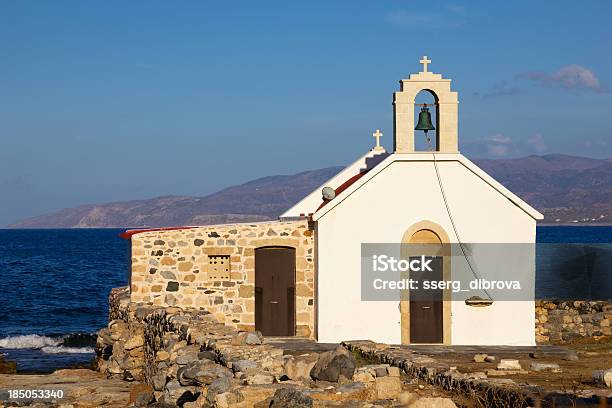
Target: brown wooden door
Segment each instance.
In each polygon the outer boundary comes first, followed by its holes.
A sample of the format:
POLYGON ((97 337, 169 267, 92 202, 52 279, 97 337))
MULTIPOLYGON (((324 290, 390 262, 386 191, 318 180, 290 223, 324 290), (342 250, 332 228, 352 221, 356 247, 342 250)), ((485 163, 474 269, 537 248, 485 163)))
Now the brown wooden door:
POLYGON ((419 290, 410 290, 410 343, 443 343, 443 291, 439 289, 434 290, 430 289, 426 290, 423 289, 423 281, 443 281, 443 257, 434 257, 430 265, 432 271, 426 271, 410 272, 410 277, 415 280, 419 281, 419 290))
POLYGON ((272 336, 295 336, 295 249, 282 247, 264 247, 255 250, 255 326, 263 335, 272 336))

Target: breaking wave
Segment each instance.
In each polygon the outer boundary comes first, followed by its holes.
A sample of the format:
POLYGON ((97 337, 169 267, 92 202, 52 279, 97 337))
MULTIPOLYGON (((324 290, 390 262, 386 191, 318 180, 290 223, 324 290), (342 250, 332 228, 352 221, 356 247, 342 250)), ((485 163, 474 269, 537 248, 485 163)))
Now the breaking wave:
POLYGON ((61 353, 70 354, 82 354, 93 353, 95 349, 88 347, 83 347, 79 348, 75 347, 50 346, 49 346, 40 348, 42 352, 49 354, 63 354, 61 353))
POLYGON ((12 336, 0 339, 0 348, 23 349, 30 348, 39 349, 48 346, 56 346, 62 343, 62 338, 54 338, 34 334, 30 335, 24 335, 12 336))
POLYGON ((34 334, 10 336, 0 339, 0 348, 9 349, 40 349, 42 352, 50 354, 61 354, 59 353, 73 354, 94 353, 93 345, 95 344, 96 336, 92 334, 72 333, 73 334, 54 336, 46 336, 34 334))

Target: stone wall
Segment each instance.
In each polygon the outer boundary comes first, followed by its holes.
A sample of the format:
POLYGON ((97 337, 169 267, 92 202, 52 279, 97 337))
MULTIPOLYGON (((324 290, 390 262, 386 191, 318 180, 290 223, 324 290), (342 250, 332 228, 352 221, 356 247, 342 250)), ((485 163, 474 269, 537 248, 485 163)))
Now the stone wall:
POLYGON ((590 340, 598 340, 612 335, 611 323, 612 319, 612 301, 567 301, 541 300, 536 302, 536 342, 541 343, 565 343, 581 339, 590 340))
POLYGON ((296 251, 296 320, 296 336, 314 337, 314 238, 306 220, 293 221, 209 226, 171 230, 148 231, 132 235, 131 302, 158 306, 173 306, 206 310, 221 323, 243 330, 255 330, 255 249, 270 246, 293 247, 296 251), (227 262, 230 270, 221 274, 214 261, 223 262, 223 272, 227 262))
MULTIPOLYGON (((111 315, 119 317, 109 322, 108 327, 98 331, 96 368, 108 377, 145 383, 135 385, 130 394, 135 406, 178 407, 190 408, 213 407, 222 408, 283 407, 342 406, 349 405, 356 408, 369 408, 374 400, 398 398, 401 391, 400 371, 387 365, 363 366, 356 370, 354 357, 342 347, 319 352, 299 349, 298 355, 287 353, 278 343, 265 341, 259 332, 241 331, 218 322, 205 310, 146 305, 129 302, 129 292, 121 287, 111 294, 111 315)), ((303 345, 310 341, 298 340, 303 345)), ((397 401, 388 401, 395 406, 397 401)))

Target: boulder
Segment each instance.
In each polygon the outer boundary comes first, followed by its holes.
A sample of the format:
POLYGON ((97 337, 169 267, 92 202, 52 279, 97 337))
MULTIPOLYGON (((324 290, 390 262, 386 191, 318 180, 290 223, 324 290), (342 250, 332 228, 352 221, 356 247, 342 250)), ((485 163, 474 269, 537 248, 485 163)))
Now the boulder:
POLYGON ((570 350, 563 356, 563 360, 568 361, 575 361, 579 360, 579 358, 576 352, 572 350, 570 350))
POLYGON ((220 393, 215 396, 215 408, 230 408, 235 406, 240 400, 239 396, 231 392, 223 392, 225 393, 220 393))
POLYGON ((402 406, 408 406, 412 403, 416 401, 418 399, 418 395, 414 393, 406 391, 404 391, 400 393, 398 397, 398 401, 401 405, 402 406))
POLYGON ((252 385, 274 384, 275 378, 271 373, 264 371, 260 371, 248 374, 245 379, 247 384, 252 385))
POLYGON ((232 337, 231 344, 235 346, 252 345, 258 345, 262 344, 264 339, 262 334, 258 331, 248 332, 244 331, 240 331, 232 337))
POLYGON ((223 366, 214 363, 209 360, 196 360, 178 369, 176 377, 182 385, 207 385, 212 383, 219 378, 232 378, 233 376, 231 370, 223 366))
POLYGON ((199 347, 194 345, 190 346, 186 346, 177 350, 176 354, 176 358, 175 363, 181 365, 186 365, 191 362, 199 360, 198 359, 199 347))
POLYGON ((374 382, 375 378, 370 372, 366 371, 356 371, 353 377, 353 381, 361 382, 366 383, 374 382))
POLYGON ((486 358, 489 356, 486 354, 475 354, 473 358, 474 362, 478 363, 482 363, 486 361, 486 358))
POLYGON ((487 362, 491 363, 496 361, 496 357, 494 356, 487 355, 485 358, 485 362, 487 362))
POLYGON ((605 370, 599 370, 594 372, 593 375, 593 379, 598 383, 606 386, 607 387, 612 388, 612 368, 605 370))
POLYGON ((335 389, 335 394, 340 395, 342 400, 354 400, 369 401, 377 399, 377 393, 376 388, 372 382, 368 383, 358 382, 349 382, 342 385, 335 389))
POLYGON ((248 370, 246 369, 254 369, 258 367, 258 365, 255 361, 244 359, 240 359, 242 360, 237 360, 232 362, 232 371, 237 372, 244 372, 248 370))
POLYGON ((124 345, 124 349, 126 350, 130 350, 141 347, 144 345, 144 336, 141 334, 135 334, 126 341, 124 345))
POLYGON ((289 379, 294 380, 301 380, 310 379, 310 373, 312 369, 315 365, 318 359, 318 354, 305 354, 298 356, 292 356, 284 361, 283 368, 285 373, 289 379))
POLYGON ((276 391, 273 396, 269 408, 308 408, 313 407, 313 399, 305 395, 299 391, 295 389, 291 388, 281 388, 276 391))
POLYGON ((424 398, 421 398, 415 401, 408 405, 409 408, 458 408, 455 404, 451 399, 447 398, 437 398, 428 397, 424 398))
POLYGON ((136 384, 131 388, 129 398, 128 405, 132 405, 136 407, 145 407, 154 400, 153 387, 147 384, 141 384, 136 384))
POLYGON ((229 391, 232 385, 231 380, 227 377, 221 377, 212 382, 209 386, 207 390, 206 399, 209 404, 213 404, 217 395, 229 391))
POLYGON ((170 355, 167 351, 163 350, 161 350, 156 353, 155 359, 157 362, 169 360, 170 355))
POLYGON ((377 377, 375 380, 375 386, 377 394, 378 399, 394 399, 398 397, 402 390, 401 382, 399 377, 384 376, 386 377, 377 377))
POLYGON ((321 354, 312 369, 310 373, 312 379, 322 381, 337 382, 341 379, 351 379, 355 371, 355 366, 356 366, 354 357, 347 351, 339 348, 333 351, 329 351, 321 354))
POLYGON ((198 359, 202 360, 207 359, 212 361, 216 361, 217 357, 216 353, 214 351, 206 350, 198 353, 198 359))
POLYGON ((162 391, 165 387, 167 378, 166 373, 163 371, 159 371, 158 373, 154 375, 151 379, 152 387, 153 385, 154 390, 158 391, 162 391))
POLYGON ((531 363, 530 365, 530 369, 534 371, 540 372, 545 371, 555 372, 556 373, 561 372, 561 370, 558 364, 552 363, 531 363))
POLYGON ((498 371, 499 370, 515 370, 519 371, 522 370, 519 360, 513 359, 501 359, 497 366, 498 371))
POLYGON ((395 377, 399 377, 400 375, 400 371, 398 367, 390 366, 388 367, 387 368, 387 372, 389 376, 395 377))
POLYGON ((189 401, 193 401, 197 399, 195 396, 196 392, 196 387, 186 387, 182 386, 175 378, 166 384, 164 391, 163 402, 170 404, 182 405, 182 403, 189 401))

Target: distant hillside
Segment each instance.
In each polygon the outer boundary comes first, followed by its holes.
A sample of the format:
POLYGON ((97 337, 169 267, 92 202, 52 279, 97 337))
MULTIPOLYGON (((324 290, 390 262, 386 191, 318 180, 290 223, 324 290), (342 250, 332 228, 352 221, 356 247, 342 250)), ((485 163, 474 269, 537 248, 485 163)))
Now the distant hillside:
MULTIPOLYGON (((231 222, 243 222, 273 219, 314 189, 340 171, 342 167, 331 167, 289 175, 269 176, 231 187, 205 197, 167 196, 141 200, 94 205, 85 205, 27 219, 8 226, 14 228, 133 227, 158 227, 182 225, 200 225, 231 222)), ((611 223, 612 213, 612 159, 594 159, 561 155, 546 155, 512 159, 492 160, 488 159, 474 160, 478 165, 511 190, 546 215, 545 223, 570 223, 574 221, 596 223, 611 223)))

